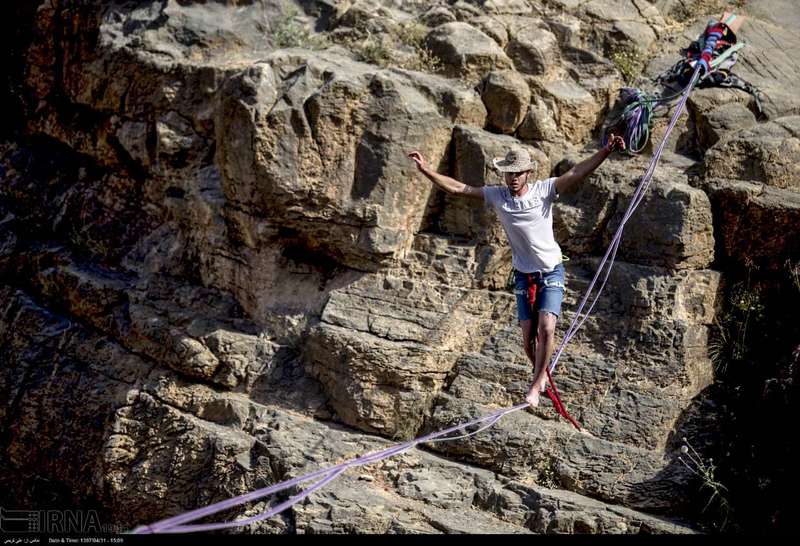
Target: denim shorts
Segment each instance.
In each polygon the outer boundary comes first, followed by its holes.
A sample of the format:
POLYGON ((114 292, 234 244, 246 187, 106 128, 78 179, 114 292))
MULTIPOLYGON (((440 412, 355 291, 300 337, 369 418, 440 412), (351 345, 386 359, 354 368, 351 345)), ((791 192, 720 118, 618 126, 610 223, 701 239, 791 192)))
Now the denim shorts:
POLYGON ((516 298, 518 321, 534 319, 534 313, 544 311, 550 312, 556 316, 560 315, 561 306, 565 289, 565 271, 563 263, 559 263, 553 271, 544 273, 538 271, 531 274, 537 286, 535 309, 531 309, 528 298, 528 274, 514 270, 514 291, 516 298))

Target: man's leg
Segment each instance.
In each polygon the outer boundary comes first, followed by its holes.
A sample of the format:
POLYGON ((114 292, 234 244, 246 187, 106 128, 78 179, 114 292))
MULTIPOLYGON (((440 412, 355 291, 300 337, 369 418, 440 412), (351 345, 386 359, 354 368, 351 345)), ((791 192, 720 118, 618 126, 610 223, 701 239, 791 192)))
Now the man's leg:
POLYGON ((534 342, 533 344, 534 326, 534 321, 530 319, 518 321, 522 330, 523 344, 524 350, 534 368, 535 367, 534 342))
POLYGON ((534 337, 536 334, 536 316, 532 310, 528 298, 528 275, 515 272, 515 291, 517 312, 517 316, 522 332, 523 348, 525 353, 535 369, 536 360, 534 352, 534 337))
POLYGON ((525 399, 533 406, 537 406, 539 401, 539 396, 546 388, 547 376, 546 371, 546 367, 549 363, 554 351, 555 341, 555 328, 557 316, 547 311, 540 311, 539 315, 535 355, 534 380, 528 393, 525 399))

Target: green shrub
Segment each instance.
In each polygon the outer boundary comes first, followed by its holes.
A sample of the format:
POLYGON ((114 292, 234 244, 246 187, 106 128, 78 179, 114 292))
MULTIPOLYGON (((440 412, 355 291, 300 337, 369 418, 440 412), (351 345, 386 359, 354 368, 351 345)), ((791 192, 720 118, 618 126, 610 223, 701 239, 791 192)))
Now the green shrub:
POLYGON ((343 45, 355 53, 360 61, 376 65, 384 68, 393 66, 404 69, 434 73, 439 72, 442 67, 440 60, 425 47, 424 41, 428 28, 418 23, 413 22, 401 25, 395 33, 377 36, 367 31, 365 37, 359 40, 352 38, 346 40, 343 45), (395 53, 404 45, 406 51, 411 53, 401 54, 395 53))
POLYGON ((683 442, 678 459, 690 472, 700 479, 701 483, 700 488, 708 493, 709 497, 702 511, 710 517, 712 526, 719 531, 724 531, 728 524, 731 512, 731 508, 728 498, 728 488, 715 478, 715 466, 711 457, 706 462, 689 442, 686 437, 682 437, 683 442), (715 515, 708 511, 714 509, 715 515))
POLYGON ((791 283, 798 292, 800 292, 800 261, 793 264, 791 260, 787 260, 785 264, 789 277, 791 283))
POLYGON ((107 242, 100 238, 96 237, 93 231, 97 231, 90 225, 85 225, 80 228, 74 224, 69 231, 68 241, 80 252, 87 252, 93 255, 104 258, 108 256, 111 250, 107 242))
POLYGON ((298 47, 315 50, 322 49, 328 46, 328 40, 322 35, 311 30, 300 18, 301 13, 297 8, 291 7, 283 11, 281 15, 269 25, 273 38, 273 43, 276 47, 283 48, 289 48, 298 47))
POLYGON ((368 32, 366 36, 362 41, 355 43, 354 51, 359 55, 359 60, 382 67, 386 67, 391 65, 393 60, 392 49, 386 37, 383 36, 377 37, 368 32))
POLYGON ((715 320, 708 346, 709 356, 714 362, 718 371, 724 373, 730 364, 747 360, 753 342, 750 329, 754 322, 763 321, 765 308, 760 289, 753 285, 751 275, 755 268, 751 266, 747 271, 746 279, 733 284, 730 290, 726 307, 720 315, 715 320))
POLYGON ((617 49, 611 52, 610 58, 620 72, 626 85, 632 86, 643 70, 645 59, 642 53, 637 50, 625 49, 617 49))

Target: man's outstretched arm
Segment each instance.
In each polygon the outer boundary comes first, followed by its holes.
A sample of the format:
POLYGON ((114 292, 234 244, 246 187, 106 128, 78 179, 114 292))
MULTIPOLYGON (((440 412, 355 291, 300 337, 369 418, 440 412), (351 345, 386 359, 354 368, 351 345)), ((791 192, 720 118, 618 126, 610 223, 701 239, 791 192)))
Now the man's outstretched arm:
POLYGON ((429 167, 420 152, 416 151, 412 151, 408 155, 416 164, 420 172, 424 175, 440 188, 449 193, 481 198, 484 196, 481 188, 470 186, 445 175, 436 172, 429 167))
POLYGON ((555 183, 557 193, 562 193, 567 192, 572 189, 585 179, 590 174, 615 150, 624 150, 625 146, 624 139, 620 136, 614 135, 609 140, 608 144, 589 158, 574 166, 568 171, 557 178, 555 183))

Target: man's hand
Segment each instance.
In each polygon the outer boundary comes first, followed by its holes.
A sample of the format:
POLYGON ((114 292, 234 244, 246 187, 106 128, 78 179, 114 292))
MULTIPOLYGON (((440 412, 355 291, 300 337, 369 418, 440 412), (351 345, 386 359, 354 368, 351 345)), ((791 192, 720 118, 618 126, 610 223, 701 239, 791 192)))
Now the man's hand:
POLYGON ((557 178, 555 182, 556 192, 559 194, 566 193, 583 181, 589 175, 614 151, 626 149, 625 143, 622 137, 612 133, 609 137, 607 144, 600 150, 587 159, 574 166, 568 171, 557 178))
POLYGON ((426 161, 420 152, 416 151, 413 151, 408 154, 408 157, 412 159, 416 164, 419 170, 422 171, 427 167, 426 161))
POLYGON ((430 169, 425 159, 419 151, 411 151, 408 155, 416 164, 419 171, 437 186, 448 193, 465 195, 471 197, 483 198, 483 193, 482 188, 469 186, 459 181, 430 169))
POLYGON ((605 147, 605 150, 610 153, 617 151, 624 151, 626 148, 625 143, 623 137, 616 135, 612 133, 609 137, 609 139, 605 147))

